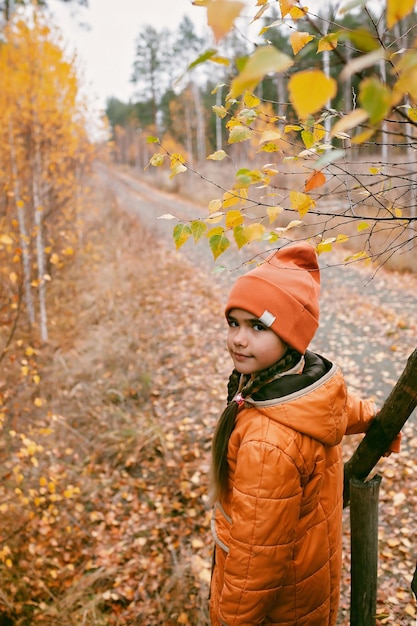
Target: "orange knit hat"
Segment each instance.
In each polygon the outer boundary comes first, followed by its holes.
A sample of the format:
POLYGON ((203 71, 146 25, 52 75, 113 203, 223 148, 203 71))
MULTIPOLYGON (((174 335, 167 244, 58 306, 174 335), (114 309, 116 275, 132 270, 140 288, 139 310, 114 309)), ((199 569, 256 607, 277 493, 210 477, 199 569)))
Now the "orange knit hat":
POLYGON ((302 354, 304 354, 319 325, 319 309, 320 275, 317 256, 314 247, 306 242, 295 242, 278 250, 267 258, 264 263, 237 279, 230 292, 225 311, 226 317, 233 307, 246 310, 260 320, 265 326, 269 327, 286 343, 302 354))

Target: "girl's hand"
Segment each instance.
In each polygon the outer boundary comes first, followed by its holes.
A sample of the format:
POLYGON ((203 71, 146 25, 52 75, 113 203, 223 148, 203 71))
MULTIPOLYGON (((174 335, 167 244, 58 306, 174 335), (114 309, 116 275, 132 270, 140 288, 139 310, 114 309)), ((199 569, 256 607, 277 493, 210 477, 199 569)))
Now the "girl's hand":
POLYGON ((401 445, 402 433, 400 432, 391 443, 388 449, 382 456, 387 457, 391 455, 391 453, 399 453, 401 448, 401 445))

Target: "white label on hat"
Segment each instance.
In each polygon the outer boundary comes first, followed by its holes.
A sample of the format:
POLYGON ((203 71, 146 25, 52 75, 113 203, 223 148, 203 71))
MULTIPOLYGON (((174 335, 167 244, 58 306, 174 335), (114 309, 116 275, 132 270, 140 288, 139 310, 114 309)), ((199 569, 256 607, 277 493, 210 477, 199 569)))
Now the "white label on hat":
POLYGON ((272 313, 267 310, 265 310, 263 314, 258 318, 266 327, 270 327, 274 322, 276 318, 272 313))

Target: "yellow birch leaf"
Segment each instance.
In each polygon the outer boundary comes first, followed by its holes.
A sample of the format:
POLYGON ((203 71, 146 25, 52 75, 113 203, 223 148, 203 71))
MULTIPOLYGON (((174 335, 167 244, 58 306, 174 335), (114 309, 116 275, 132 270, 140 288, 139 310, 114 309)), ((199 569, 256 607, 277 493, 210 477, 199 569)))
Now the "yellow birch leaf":
POLYGON ((223 150, 218 150, 216 151, 208 156, 207 155, 207 159, 208 159, 216 161, 220 161, 227 157, 227 153, 223 150))
POLYGON ((336 136, 340 133, 344 133, 349 130, 358 126, 367 120, 369 116, 365 110, 361 108, 358 108, 344 116, 335 123, 331 130, 331 135, 332 137, 336 136))
POLYGON ((226 228, 230 228, 232 229, 236 226, 241 225, 244 221, 244 217, 241 212, 242 211, 236 210, 231 210, 226 213, 226 217, 225 222, 226 228))
POLYGON ((244 95, 243 100, 244 103, 246 107, 253 108, 259 106, 260 102, 260 99, 249 91, 246 91, 244 95))
POLYGON ((318 142, 325 137, 327 131, 326 130, 324 126, 320 124, 314 124, 313 131, 314 144, 318 142))
POLYGON ((188 615, 184 612, 183 612, 178 616, 177 621, 177 623, 180 624, 188 625, 189 623, 188 615))
POLYGON ((171 169, 170 179, 171 179, 178 174, 187 171, 187 169, 184 165, 184 159, 181 155, 177 154, 172 154, 170 157, 170 171, 171 169))
POLYGON ((222 119, 227 116, 227 109, 223 106, 213 105, 212 109, 215 114, 222 119))
POLYGON ((43 405, 43 401, 42 398, 36 397, 34 400, 34 405, 37 407, 41 407, 43 405))
POLYGON ((254 224, 250 224, 244 227, 245 232, 248 242, 257 241, 262 240, 265 232, 265 227, 260 223, 256 223, 254 224))
POLYGON ((252 134, 251 129, 245 126, 237 124, 231 128, 228 139, 228 143, 231 144, 245 141, 251 138, 252 134))
POLYGON ((158 153, 157 153, 153 155, 150 160, 150 164, 155 167, 159 167, 159 166, 163 165, 165 155, 158 153))
POLYGON ((281 150, 281 149, 280 145, 274 142, 267 142, 263 144, 258 152, 268 152, 266 153, 277 152, 281 150))
POLYGON ((40 376, 38 375, 34 375, 33 377, 33 381, 37 386, 40 382, 40 376))
POLYGON ((219 199, 215 199, 211 201, 210 202, 208 206, 209 215, 210 215, 220 210, 222 206, 222 201, 219 199))
POLYGON ((290 42, 295 56, 301 49, 314 38, 311 34, 307 32, 303 32, 295 31, 290 36, 290 42))
POLYGON ((281 139, 281 135, 279 131, 275 130, 267 130, 269 131, 264 131, 261 135, 259 142, 259 144, 262 144, 268 142, 273 142, 278 141, 281 139))
POLYGON ((221 226, 217 226, 219 227, 211 228, 206 235, 206 236, 209 240, 210 238, 215 236, 224 234, 224 228, 221 226))
POLYGON ((325 51, 329 51, 333 50, 337 48, 338 40, 337 36, 335 33, 331 33, 320 39, 318 46, 317 52, 319 53, 325 51))
POLYGON ((15 272, 11 272, 9 275, 10 280, 13 284, 17 284, 16 283, 18 279, 17 274, 15 272))
POLYGON ((225 192, 223 198, 223 202, 222 204, 223 208, 228 208, 240 202, 240 198, 237 192, 233 191, 231 192, 225 192))
POLYGON ((360 232, 369 228, 369 224, 365 222, 360 222, 357 226, 357 231, 360 232))
POLYGON ((289 13, 294 6, 297 0, 279 0, 279 2, 281 13, 282 18, 283 18, 289 13))
POLYGON ((213 224, 218 223, 223 220, 224 213, 220 211, 216 212, 209 216, 211 217, 206 218, 205 222, 208 224, 213 224))
POLYGON ((332 98, 336 95, 337 89, 337 82, 332 78, 327 76, 320 70, 306 70, 297 73, 291 76, 288 86, 290 95, 290 100, 299 117, 304 120, 310 115, 318 111, 332 98))
POLYGON ((316 205, 315 201, 309 196, 301 192, 291 191, 290 194, 290 199, 291 205, 294 210, 297 210, 300 216, 303 217, 310 209, 315 207, 316 205))
POLYGON ((13 240, 12 239, 9 235, 5 234, 1 234, 3 235, 0 235, 0 243, 7 245, 13 244, 13 240))
POLYGON ((278 217, 283 211, 283 207, 279 206, 269 206, 267 209, 267 214, 269 219, 269 223, 272 224, 278 217))
POLYGON ((284 128, 284 133, 286 134, 289 132, 294 131, 298 131, 302 130, 302 126, 296 125, 286 125, 284 128))
POLYGON ((324 252, 331 252, 332 248, 332 243, 329 241, 322 241, 324 242, 320 242, 316 247, 316 251, 318 255, 319 255, 324 252))
POLYGON ((369 140, 375 132, 375 129, 371 128, 367 129, 355 136, 351 139, 353 145, 354 144, 360 144, 364 142, 369 140))
POLYGON ((348 241, 349 240, 349 236, 341 234, 338 234, 336 238, 336 243, 344 243, 348 241))
POLYGON ((387 28, 390 29, 399 21, 405 17, 413 11, 415 3, 415 0, 387 0, 386 18, 387 28))
POLYGON ((400 73, 400 77, 393 89, 395 102, 399 101, 405 93, 408 93, 413 100, 417 102, 417 49, 411 49, 406 52, 396 66, 396 70, 400 73))
POLYGON ((287 55, 281 52, 272 45, 259 46, 248 60, 240 73, 232 82, 230 91, 226 100, 235 99, 247 90, 253 92, 258 84, 266 74, 283 72, 293 65, 292 59, 287 55))
POLYGON ((300 7, 294 6, 289 12, 292 19, 295 21, 304 17, 308 11, 308 7, 300 7))
POLYGON ((245 6, 245 4, 236 0, 213 0, 207 4, 207 23, 213 32, 214 37, 216 42, 219 42, 232 28, 237 17, 238 17, 245 6))

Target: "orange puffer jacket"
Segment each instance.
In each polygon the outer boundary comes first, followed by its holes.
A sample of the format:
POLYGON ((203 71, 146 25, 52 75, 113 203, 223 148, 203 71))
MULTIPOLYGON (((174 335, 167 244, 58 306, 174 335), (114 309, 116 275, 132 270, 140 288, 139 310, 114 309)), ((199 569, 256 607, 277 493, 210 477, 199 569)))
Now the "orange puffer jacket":
POLYGON ((283 626, 330 626, 336 624, 341 571, 343 464, 340 445, 343 435, 366 431, 375 413, 373 403, 348 394, 340 369, 314 353, 306 353, 306 368, 321 366, 320 376, 312 381, 307 377, 307 386, 273 399, 257 401, 250 399, 239 413, 228 445, 229 488, 226 499, 215 504, 212 525, 216 546, 210 598, 210 613, 212 626, 278 625, 283 626))

